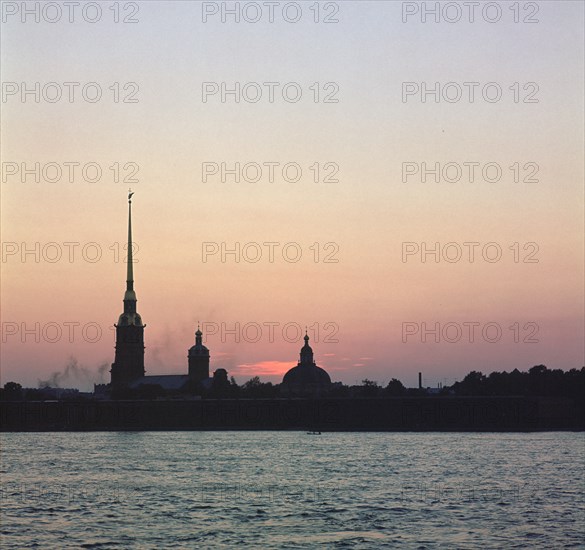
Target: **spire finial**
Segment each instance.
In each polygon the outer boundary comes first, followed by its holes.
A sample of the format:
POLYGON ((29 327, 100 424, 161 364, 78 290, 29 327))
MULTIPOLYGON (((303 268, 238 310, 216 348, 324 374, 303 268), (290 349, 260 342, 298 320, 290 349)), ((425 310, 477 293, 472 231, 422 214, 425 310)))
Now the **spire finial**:
POLYGON ((127 255, 127 291, 133 291, 133 268, 132 245, 132 237, 131 214, 131 198, 134 193, 129 188, 128 201, 129 205, 128 218, 128 232, 127 255))

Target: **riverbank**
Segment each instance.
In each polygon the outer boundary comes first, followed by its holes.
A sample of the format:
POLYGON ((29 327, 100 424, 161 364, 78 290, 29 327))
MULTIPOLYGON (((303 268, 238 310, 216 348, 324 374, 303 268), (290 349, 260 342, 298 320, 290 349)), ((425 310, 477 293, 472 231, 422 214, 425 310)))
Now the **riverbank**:
POLYGON ((323 399, 212 399, 188 400, 150 400, 18 401, 7 401, 0 403, 0 422, 2 431, 86 431, 131 430, 291 430, 348 431, 525 431, 585 430, 585 412, 582 404, 571 399, 527 397, 401 397, 397 398, 323 399))

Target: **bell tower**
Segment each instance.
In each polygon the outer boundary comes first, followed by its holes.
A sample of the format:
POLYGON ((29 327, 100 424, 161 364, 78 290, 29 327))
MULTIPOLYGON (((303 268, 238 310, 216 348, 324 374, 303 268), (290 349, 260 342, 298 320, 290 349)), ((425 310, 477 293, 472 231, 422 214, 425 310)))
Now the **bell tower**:
POLYGON ((199 326, 195 334, 195 345, 190 348, 188 352, 188 373, 191 380, 197 383, 205 379, 209 378, 209 372, 210 354, 208 348, 202 344, 202 333, 199 326))
POLYGON ((124 387, 132 381, 145 375, 144 362, 144 325, 140 316, 137 312, 136 306, 137 298, 134 290, 132 244, 131 203, 133 193, 129 189, 128 201, 129 205, 128 216, 128 244, 126 289, 123 300, 124 310, 115 326, 116 332, 115 359, 111 366, 111 385, 115 388, 124 387))

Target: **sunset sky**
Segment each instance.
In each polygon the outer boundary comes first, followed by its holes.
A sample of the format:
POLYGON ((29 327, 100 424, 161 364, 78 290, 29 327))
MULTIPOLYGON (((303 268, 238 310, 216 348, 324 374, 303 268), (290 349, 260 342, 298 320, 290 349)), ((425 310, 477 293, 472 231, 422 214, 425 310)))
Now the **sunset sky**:
MULTIPOLYGON (((427 386, 454 382, 470 371, 526 370, 537 363, 551 368, 581 368, 583 357, 583 2, 539 2, 538 23, 514 23, 514 14, 504 2, 498 23, 483 20, 481 10, 474 23, 421 21, 420 14, 403 21, 403 2, 343 1, 334 16, 326 12, 325 2, 315 23, 312 2, 298 2, 303 11, 298 23, 284 22, 280 5, 271 24, 266 13, 258 23, 221 21, 221 12, 202 21, 203 2, 137 2, 136 23, 114 23, 113 2, 104 2, 101 21, 89 23, 78 13, 54 23, 2 13, 2 384, 12 380, 34 387, 74 359, 92 374, 64 384, 87 389, 114 357, 114 331, 110 329, 122 311, 128 187, 133 189, 133 234, 138 250, 134 270, 139 312, 145 322, 146 374, 178 374, 187 372, 187 350, 193 343, 198 320, 206 330, 212 370, 224 367, 240 384, 258 374, 263 381, 280 382, 285 371, 297 362, 303 335, 294 328, 308 326, 317 364, 328 371, 335 382, 355 383, 368 378, 385 384, 398 377, 406 386, 416 386, 419 370, 427 386), (403 163, 478 163, 473 183, 464 172, 459 182, 403 176, 403 163), (460 100, 403 97, 403 83, 457 83, 464 93, 460 100), (202 174, 203 167, 277 163, 272 183, 265 164, 259 182, 202 174), (404 323, 410 328, 450 323, 446 338, 477 322, 474 342, 465 331, 458 341, 422 341, 420 332, 403 337, 404 323), (247 86, 247 97, 202 96, 203 83, 247 86), (403 243, 442 244, 440 262, 419 253, 403 257, 403 243), (103 93, 98 102, 85 101, 81 90, 86 83, 98 83, 103 93), (103 170, 100 181, 85 181, 80 167, 94 162, 103 170), (482 88, 494 82, 503 92, 493 103, 482 98, 482 88), (503 170, 499 181, 487 181, 481 173, 488 162, 503 170), (282 99, 282 88, 303 91, 298 103, 282 99), (230 250, 240 243, 240 258, 221 257, 222 242, 230 250), (39 183, 32 172, 21 181, 22 162, 31 169, 40 162, 39 183), (281 166, 295 162, 303 171, 299 181, 281 166), (39 103, 32 94, 20 95, 23 83, 33 90, 40 83, 39 103), (471 103, 464 82, 479 82, 471 103), (463 243, 478 242, 473 263, 463 243), (255 326, 263 327, 257 342, 246 342, 241 327, 248 325, 247 340, 256 340, 255 326), (66 98, 69 82, 78 83, 72 103, 66 98), (70 183, 66 163, 80 163, 70 183), (270 103, 265 82, 274 82, 275 96, 270 103), (286 261, 283 244, 292 258, 300 249, 300 261, 286 261), (496 325, 502 329, 498 342, 489 342, 496 325), (122 181, 137 165, 136 182, 122 181), (261 243, 274 242, 274 262, 269 261, 269 248, 261 243), (120 181, 114 181, 114 163, 120 163, 120 181), (488 261, 499 246, 502 258, 488 261), (272 342, 267 323, 276 323, 272 342), (323 23, 324 16, 336 17, 339 22, 323 23), (54 162, 64 171, 58 182, 54 162), (52 104, 56 89, 65 94, 52 104), (460 261, 449 261, 460 247, 460 261), (240 343, 232 332, 238 322, 240 343)), ((94 179, 95 165, 87 167, 88 179, 94 179)))

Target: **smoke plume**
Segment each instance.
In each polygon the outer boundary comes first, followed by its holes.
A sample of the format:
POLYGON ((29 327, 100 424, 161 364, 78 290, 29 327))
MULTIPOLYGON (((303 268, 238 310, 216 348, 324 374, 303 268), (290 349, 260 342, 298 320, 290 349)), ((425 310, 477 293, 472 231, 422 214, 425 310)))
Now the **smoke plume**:
POLYGON ((71 357, 62 371, 55 371, 45 380, 38 380, 38 388, 44 388, 48 387, 55 388, 78 388, 84 390, 92 390, 94 384, 107 382, 108 363, 103 363, 95 369, 90 369, 80 364, 76 358, 71 357))

